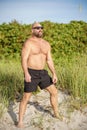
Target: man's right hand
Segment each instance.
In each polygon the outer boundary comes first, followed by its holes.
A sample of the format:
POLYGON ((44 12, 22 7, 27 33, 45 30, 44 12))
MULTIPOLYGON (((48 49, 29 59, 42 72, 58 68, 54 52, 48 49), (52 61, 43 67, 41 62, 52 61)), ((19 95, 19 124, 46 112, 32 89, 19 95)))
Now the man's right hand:
POLYGON ((25 76, 25 81, 27 82, 31 82, 31 77, 29 73, 26 73, 25 76))

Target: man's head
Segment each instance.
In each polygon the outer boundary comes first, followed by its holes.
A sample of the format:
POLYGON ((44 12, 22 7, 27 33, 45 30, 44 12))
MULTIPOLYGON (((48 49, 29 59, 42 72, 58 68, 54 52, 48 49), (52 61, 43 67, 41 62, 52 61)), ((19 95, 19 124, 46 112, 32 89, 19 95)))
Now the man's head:
POLYGON ((37 37, 40 38, 43 36, 43 28, 39 22, 34 22, 32 25, 32 35, 37 37))

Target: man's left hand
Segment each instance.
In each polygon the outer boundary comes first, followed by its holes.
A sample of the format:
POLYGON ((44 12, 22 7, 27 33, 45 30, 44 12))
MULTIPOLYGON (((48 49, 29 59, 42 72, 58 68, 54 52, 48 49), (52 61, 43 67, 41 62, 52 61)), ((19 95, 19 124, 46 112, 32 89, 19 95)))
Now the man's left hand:
POLYGON ((56 84, 58 80, 56 75, 53 75, 52 80, 54 84, 56 84))

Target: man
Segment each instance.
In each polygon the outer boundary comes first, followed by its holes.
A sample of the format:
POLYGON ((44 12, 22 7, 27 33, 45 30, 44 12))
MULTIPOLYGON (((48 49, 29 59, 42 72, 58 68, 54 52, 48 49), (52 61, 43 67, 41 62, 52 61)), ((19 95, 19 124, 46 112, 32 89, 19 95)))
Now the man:
POLYGON ((42 40, 43 32, 43 28, 40 23, 36 22, 32 25, 32 35, 24 44, 22 51, 22 65, 24 73, 24 93, 22 101, 20 102, 19 109, 19 121, 17 126, 19 127, 23 127, 23 118, 26 108, 28 102, 33 92, 37 90, 37 86, 38 86, 42 89, 46 89, 50 94, 50 101, 54 112, 54 116, 60 118, 58 111, 57 91, 57 90, 55 86, 56 81, 57 83, 57 78, 54 67, 53 61, 51 55, 51 48, 49 43, 43 39, 42 40), (48 67, 50 70, 52 74, 52 79, 48 74, 48 73, 44 68, 46 64, 47 62, 48 67))

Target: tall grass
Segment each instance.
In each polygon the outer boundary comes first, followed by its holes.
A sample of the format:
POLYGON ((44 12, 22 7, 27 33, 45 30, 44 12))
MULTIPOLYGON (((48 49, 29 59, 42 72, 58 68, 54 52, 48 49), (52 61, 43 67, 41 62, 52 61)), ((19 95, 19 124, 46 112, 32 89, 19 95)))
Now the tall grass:
POLYGON ((8 100, 6 101, 14 100, 16 96, 17 92, 18 92, 22 93, 23 91, 23 74, 22 69, 20 63, 21 62, 15 61, 12 60, 12 61, 5 60, 4 62, 4 60, 0 62, 0 96, 4 99, 8 100))
POLYGON ((58 61, 56 68, 59 81, 58 84, 61 87, 59 88, 66 89, 67 89, 70 94, 74 97, 76 97, 80 98, 80 99, 82 103, 86 103, 87 101, 87 56, 85 55, 80 56, 82 55, 78 56, 73 56, 72 59, 68 58, 60 58, 58 61))
MULTIPOLYGON (((71 59, 66 57, 62 58, 64 57, 55 60, 56 62, 56 71, 58 78, 58 84, 59 88, 63 90, 63 89, 67 89, 70 94, 74 97, 77 97, 82 100, 81 101, 82 103, 86 103, 87 101, 87 56, 85 55, 81 55, 83 56, 73 56, 71 59)), ((10 100, 14 100, 16 96, 16 95, 18 91, 21 95, 23 92, 23 72, 22 70, 20 61, 10 60, 12 61, 5 60, 1 60, 0 63, 0 111, 1 111, 1 107, 3 110, 3 107, 1 105, 2 104, 8 104, 10 100)))
POLYGON ((5 106, 6 108, 9 104, 9 100, 10 101, 15 99, 18 92, 22 94, 23 90, 23 76, 22 69, 20 63, 20 62, 15 61, 11 60, 13 61, 5 60, 1 60, 0 63, 0 117, 2 117, 4 110, 5 112, 5 106))

